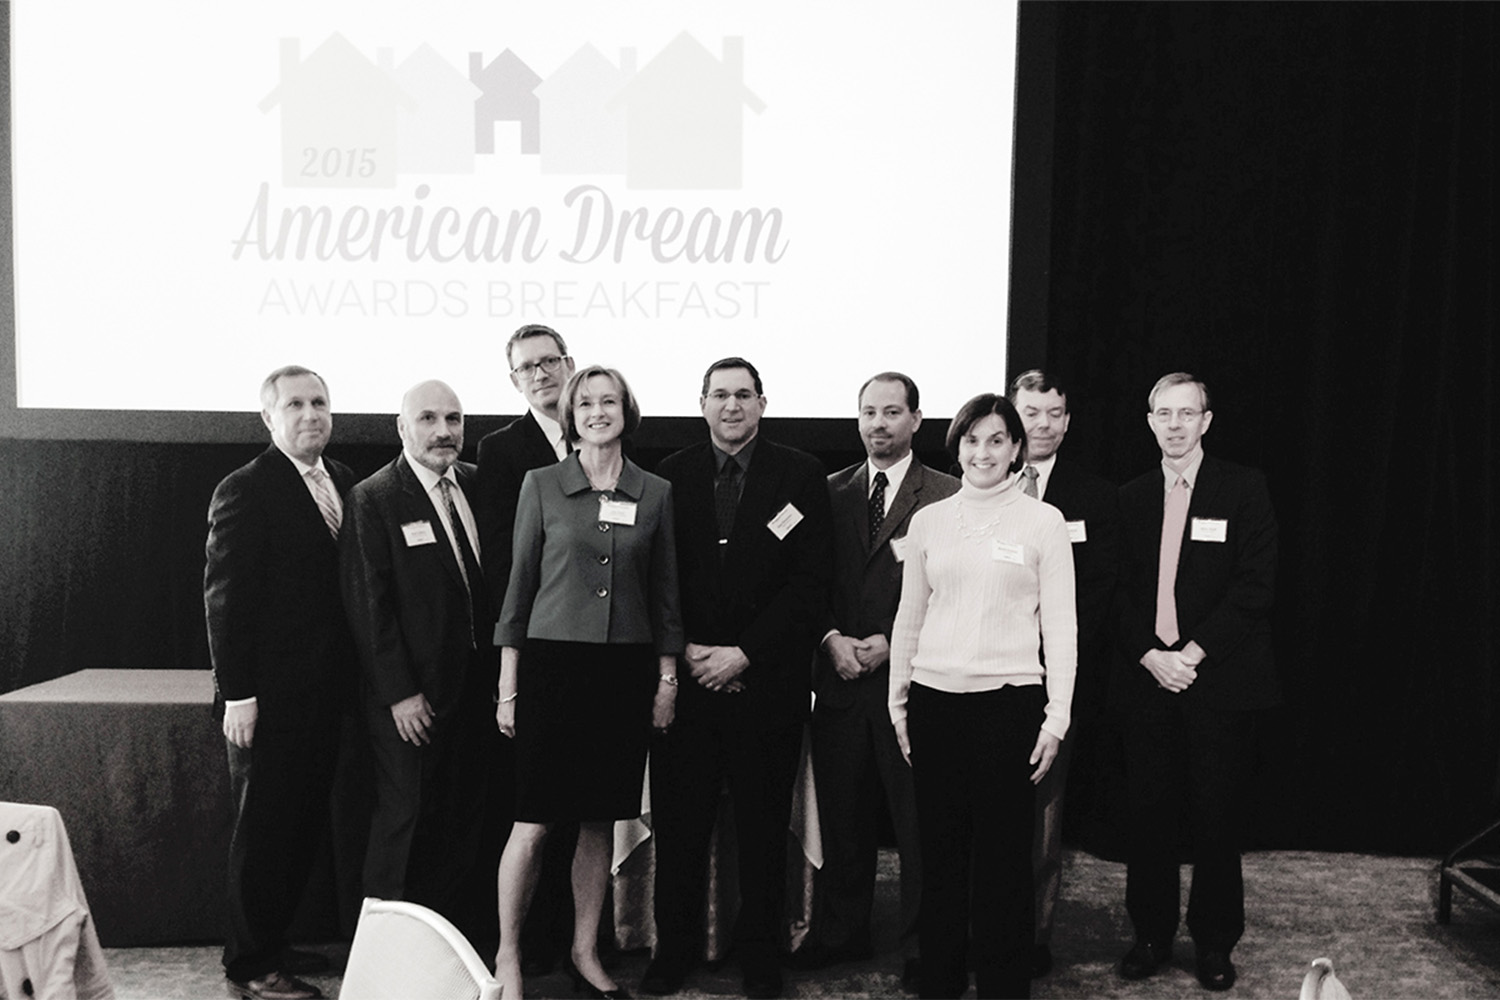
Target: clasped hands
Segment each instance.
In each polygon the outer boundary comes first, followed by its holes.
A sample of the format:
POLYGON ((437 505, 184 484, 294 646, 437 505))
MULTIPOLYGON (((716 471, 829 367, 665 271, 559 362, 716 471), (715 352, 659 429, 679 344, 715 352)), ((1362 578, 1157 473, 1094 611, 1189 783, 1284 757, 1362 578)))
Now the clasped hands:
POLYGON ((736 693, 744 690, 744 685, 738 678, 750 664, 749 659, 740 647, 707 645, 688 642, 684 654, 685 664, 693 680, 707 690, 722 693, 736 693))
POLYGON ((1149 650, 1140 661, 1162 688, 1173 693, 1182 693, 1197 679, 1196 669, 1206 654, 1195 642, 1190 641, 1181 651, 1149 650))
POLYGON ((847 681, 855 679, 876 669, 889 659, 889 642, 884 634, 876 633, 864 639, 857 639, 837 633, 831 633, 824 641, 823 646, 840 678, 847 681))

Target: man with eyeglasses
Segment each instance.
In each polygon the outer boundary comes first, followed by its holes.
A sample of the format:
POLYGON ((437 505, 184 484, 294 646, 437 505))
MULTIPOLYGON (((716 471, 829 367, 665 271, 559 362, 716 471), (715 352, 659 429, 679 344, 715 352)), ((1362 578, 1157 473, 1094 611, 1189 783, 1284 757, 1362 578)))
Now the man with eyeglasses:
POLYGON ((741 901, 736 942, 747 997, 780 997, 788 826, 802 734, 810 703, 810 666, 820 633, 832 560, 830 507, 822 464, 812 456, 758 437, 766 402, 759 373, 749 361, 732 356, 713 363, 704 375, 700 404, 710 439, 666 457, 656 471, 672 483, 686 647, 674 723, 652 748, 650 768, 656 857, 654 910, 658 950, 641 983, 644 992, 661 995, 677 992, 702 949, 702 914, 708 848, 725 780, 733 799, 741 901))
POLYGON ((1270 625, 1278 529, 1263 474, 1204 454, 1201 442, 1213 419, 1207 386, 1192 375, 1180 372, 1161 377, 1149 395, 1148 422, 1161 449, 1161 465, 1120 488, 1122 560, 1119 588, 1121 656, 1109 695, 1123 717, 1129 808, 1126 905, 1136 939, 1120 966, 1124 979, 1146 979, 1168 961, 1179 918, 1179 829, 1190 838, 1193 879, 1186 919, 1195 947, 1197 977, 1206 990, 1228 990, 1237 978, 1230 954, 1244 930, 1244 896, 1240 857, 1240 823, 1254 737, 1254 710, 1272 707, 1279 699, 1270 625))
MULTIPOLYGON (((526 324, 516 330, 505 345, 511 383, 527 402, 527 413, 481 439, 478 449, 478 501, 475 513, 481 540, 485 576, 490 585, 493 618, 498 618, 504 600, 512 561, 512 536, 522 482, 527 471, 551 465, 567 455, 568 447, 558 419, 561 392, 576 368, 560 333, 542 324, 526 324)), ((547 841, 538 891, 522 932, 523 974, 536 976, 550 972, 571 939, 571 895, 569 877, 576 826, 571 831, 560 827, 547 841)), ((496 761, 490 811, 484 822, 483 852, 497 863, 510 828, 514 803, 513 744, 491 726, 486 741, 496 761)), ((497 912, 494 878, 486 884, 492 913, 497 912)), ((478 942, 481 954, 493 954, 492 941, 478 942)))

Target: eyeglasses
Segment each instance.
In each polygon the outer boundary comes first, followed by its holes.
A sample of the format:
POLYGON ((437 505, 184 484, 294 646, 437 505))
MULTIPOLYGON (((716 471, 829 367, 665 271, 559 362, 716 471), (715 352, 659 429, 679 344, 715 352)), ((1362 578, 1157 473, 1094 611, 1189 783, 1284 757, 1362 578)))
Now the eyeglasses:
POLYGON ((1173 410, 1166 408, 1154 410, 1153 417, 1159 422, 1165 423, 1171 422, 1175 415, 1177 421, 1186 424, 1194 424, 1201 418, 1203 411, 1191 408, 1184 408, 1173 410))
POLYGON ((757 394, 751 390, 747 389, 736 390, 733 394, 721 389, 712 391, 707 395, 708 399, 720 404, 727 402, 731 397, 741 404, 746 404, 757 398, 757 394))
POLYGON ((549 375, 557 372, 565 359, 564 356, 550 355, 533 362, 526 362, 511 370, 511 374, 523 379, 533 379, 539 370, 549 375))

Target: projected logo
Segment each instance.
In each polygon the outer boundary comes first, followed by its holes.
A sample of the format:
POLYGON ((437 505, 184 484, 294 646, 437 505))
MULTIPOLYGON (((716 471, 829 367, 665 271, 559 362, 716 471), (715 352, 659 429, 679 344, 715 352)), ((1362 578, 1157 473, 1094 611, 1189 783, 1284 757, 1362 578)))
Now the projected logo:
POLYGON ((398 66, 390 49, 381 49, 373 62, 337 32, 303 59, 298 39, 281 40, 279 82, 259 104, 262 113, 280 109, 283 186, 290 188, 390 188, 405 174, 473 174, 479 156, 537 157, 541 174, 622 175, 626 188, 728 190, 742 187, 744 112, 762 113, 766 105, 744 84, 744 39, 725 36, 717 56, 685 31, 637 70, 635 49, 622 49, 615 63, 588 43, 544 77, 508 47, 488 60, 483 52, 470 52, 465 73, 422 43, 398 66))

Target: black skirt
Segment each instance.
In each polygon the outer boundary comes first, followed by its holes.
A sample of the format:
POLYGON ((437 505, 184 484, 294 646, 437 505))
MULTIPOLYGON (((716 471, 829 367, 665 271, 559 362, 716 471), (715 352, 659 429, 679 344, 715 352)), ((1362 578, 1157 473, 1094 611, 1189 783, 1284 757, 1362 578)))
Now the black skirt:
POLYGON ((599 644, 529 639, 520 651, 516 709, 516 820, 530 822, 625 820, 639 816, 645 763, 651 734, 652 709, 657 683, 657 656, 649 644, 599 644))

